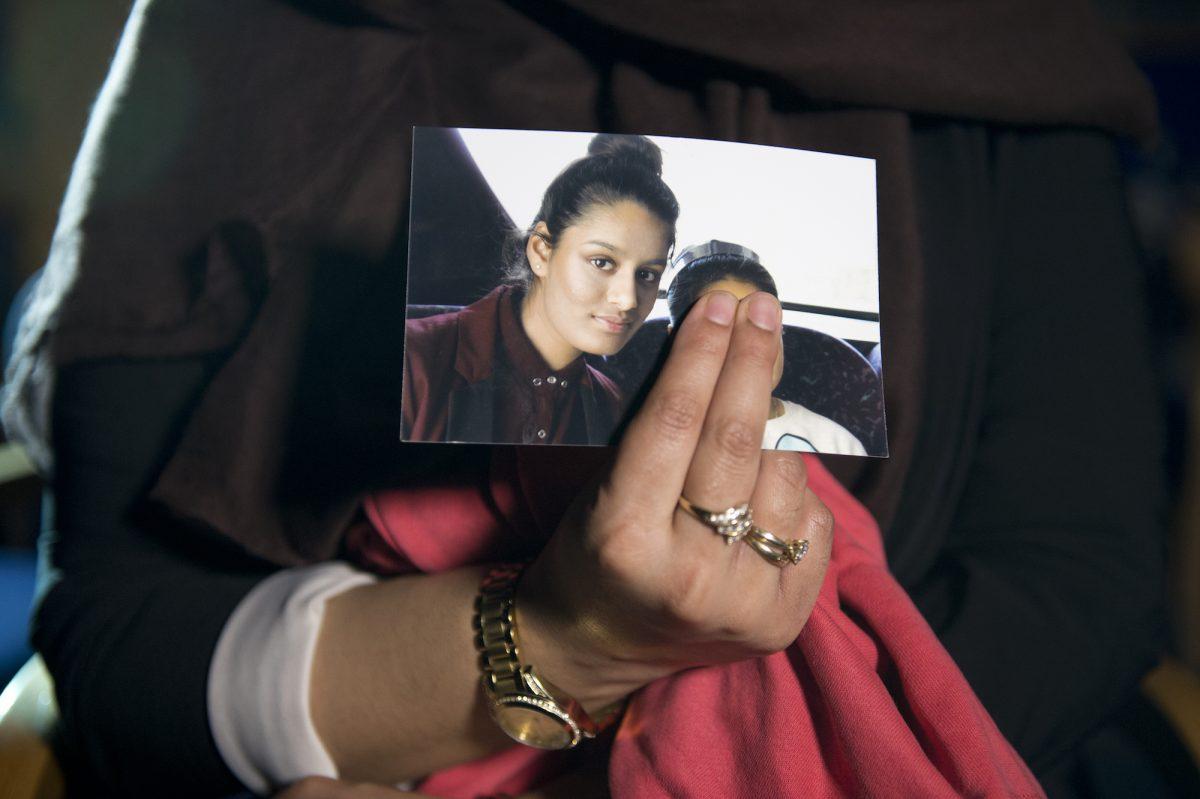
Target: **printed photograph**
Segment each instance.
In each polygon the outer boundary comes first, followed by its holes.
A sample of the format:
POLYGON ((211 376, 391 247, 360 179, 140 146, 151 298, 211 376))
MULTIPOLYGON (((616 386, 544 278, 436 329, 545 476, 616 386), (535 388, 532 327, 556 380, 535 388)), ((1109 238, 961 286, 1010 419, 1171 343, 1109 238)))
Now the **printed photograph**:
POLYGON ((401 437, 404 441, 549 445, 611 445, 654 380, 674 332, 696 300, 711 291, 727 291, 739 299, 760 290, 775 295, 783 308, 783 339, 763 442, 763 448, 882 458, 888 451, 884 406, 878 289, 876 170, 872 159, 778 147, 671 137, 570 132, 417 127, 414 132, 401 437))

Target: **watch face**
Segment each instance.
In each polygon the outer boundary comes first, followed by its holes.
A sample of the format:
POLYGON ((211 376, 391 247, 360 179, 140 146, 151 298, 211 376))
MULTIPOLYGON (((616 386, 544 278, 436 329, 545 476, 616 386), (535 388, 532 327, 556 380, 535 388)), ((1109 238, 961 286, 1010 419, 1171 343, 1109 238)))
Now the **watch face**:
POLYGON ((566 749, 576 742, 577 734, 572 724, 549 704, 535 697, 508 696, 501 699, 492 707, 492 715, 501 728, 517 741, 530 746, 546 749, 566 749))

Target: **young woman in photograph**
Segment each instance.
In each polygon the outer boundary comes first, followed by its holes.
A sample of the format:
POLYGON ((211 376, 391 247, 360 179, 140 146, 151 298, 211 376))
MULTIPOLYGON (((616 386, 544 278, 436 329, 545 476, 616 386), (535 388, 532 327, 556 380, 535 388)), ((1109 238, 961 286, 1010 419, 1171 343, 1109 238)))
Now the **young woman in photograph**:
POLYGON ((504 284, 464 310, 407 322, 403 397, 403 433, 408 440, 564 444, 603 444, 609 441, 624 405, 621 391, 611 380, 584 362, 584 354, 615 355, 630 339, 652 309, 673 239, 679 208, 672 190, 661 180, 661 152, 646 137, 602 134, 592 139, 588 155, 567 166, 547 188, 534 224, 518 236, 504 284))
MULTIPOLYGON (((668 303, 672 329, 677 329, 689 310, 701 296, 712 291, 726 291, 741 299, 757 291, 764 291, 778 298, 776 284, 770 273, 759 261, 757 254, 741 245, 714 240, 686 248, 675 259, 676 273, 668 290, 668 303)), ((861 442, 842 425, 797 403, 773 395, 763 437, 763 448, 832 454, 865 455, 866 451, 861 442)), ((784 368, 784 353, 782 347, 774 367, 773 390, 779 387, 784 368)))

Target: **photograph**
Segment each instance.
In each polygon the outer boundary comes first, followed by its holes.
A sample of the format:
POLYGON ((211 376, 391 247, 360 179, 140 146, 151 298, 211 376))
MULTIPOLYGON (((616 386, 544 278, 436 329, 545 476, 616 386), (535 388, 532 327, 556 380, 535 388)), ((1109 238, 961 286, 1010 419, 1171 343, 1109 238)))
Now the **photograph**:
POLYGON ((783 332, 762 448, 839 455, 887 456, 879 309, 875 164, 874 159, 751 144, 632 134, 421 127, 414 129, 401 440, 427 442, 612 445, 651 384, 680 324, 697 300, 712 291, 725 291, 739 300, 760 291, 775 296, 783 309, 783 332))

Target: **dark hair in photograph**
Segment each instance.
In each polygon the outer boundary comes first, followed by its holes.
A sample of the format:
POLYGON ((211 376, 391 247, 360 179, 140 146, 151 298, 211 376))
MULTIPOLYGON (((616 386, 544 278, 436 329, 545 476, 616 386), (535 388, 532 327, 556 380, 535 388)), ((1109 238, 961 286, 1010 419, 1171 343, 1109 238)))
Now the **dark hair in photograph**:
POLYGON ((731 243, 713 240, 704 244, 691 246, 679 254, 674 262, 675 274, 667 290, 668 310, 672 327, 677 328, 690 309, 709 286, 724 279, 738 280, 778 297, 777 287, 769 271, 759 262, 757 254, 747 248, 731 243))
POLYGON ((549 245, 554 246, 560 233, 577 221, 597 205, 613 205, 624 200, 637 202, 664 222, 670 229, 670 240, 673 245, 675 225, 679 214, 679 204, 673 192, 662 179, 662 153, 658 146, 643 135, 598 134, 589 142, 588 155, 571 163, 552 182, 546 190, 538 214, 528 230, 515 230, 510 237, 505 281, 529 289, 533 276, 525 252, 528 240, 538 222, 544 222, 549 232, 549 245))

